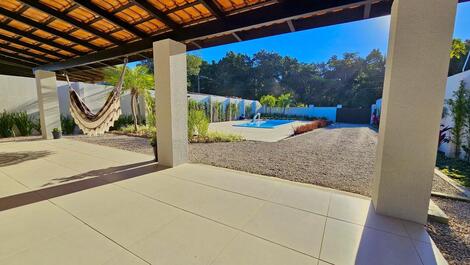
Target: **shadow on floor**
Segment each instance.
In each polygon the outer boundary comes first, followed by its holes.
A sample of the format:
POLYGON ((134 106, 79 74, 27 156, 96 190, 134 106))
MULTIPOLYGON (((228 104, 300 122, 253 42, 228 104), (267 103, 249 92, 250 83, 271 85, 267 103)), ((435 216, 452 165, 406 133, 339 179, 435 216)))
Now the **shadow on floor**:
POLYGON ((25 151, 23 152, 0 152, 0 167, 3 167, 18 164, 26 161, 38 159, 52 154, 54 153, 50 151, 25 151))
POLYGON ((30 204, 69 194, 93 188, 124 180, 167 169, 167 167, 159 166, 154 160, 142 162, 98 170, 94 170, 74 176, 64 178, 63 181, 78 180, 72 182, 43 188, 38 190, 17 194, 6 197, 0 198, 0 211, 6 210, 30 204), (82 179, 86 177, 93 177, 91 178, 82 179))

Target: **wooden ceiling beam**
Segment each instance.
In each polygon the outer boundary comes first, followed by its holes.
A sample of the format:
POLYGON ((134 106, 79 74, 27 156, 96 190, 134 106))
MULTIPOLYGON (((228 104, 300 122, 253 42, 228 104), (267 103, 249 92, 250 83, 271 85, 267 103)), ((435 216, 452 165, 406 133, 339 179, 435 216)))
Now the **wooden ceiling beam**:
POLYGON ((49 15, 66 22, 70 24, 79 28, 109 41, 116 44, 123 44, 124 42, 118 39, 87 24, 79 21, 69 16, 65 13, 56 10, 44 4, 43 4, 36 0, 18 0, 21 2, 29 6, 39 10, 49 15))
POLYGON ((0 52, 0 61, 6 64, 9 64, 14 65, 20 67, 32 69, 34 67, 38 65, 37 63, 34 63, 21 60, 13 58, 7 55, 1 54, 0 52))
POLYGON ((40 47, 38 46, 40 45, 34 45, 17 39, 2 35, 0 35, 0 40, 2 40, 19 45, 42 52, 48 54, 55 56, 59 58, 64 59, 70 58, 70 56, 66 56, 55 51, 50 50, 40 47))
POLYGON ((74 0, 76 3, 98 15, 107 20, 127 31, 141 38, 147 37, 147 34, 135 28, 131 25, 115 16, 111 13, 101 8, 94 4, 90 1, 86 0, 74 0))
POLYGON ((19 54, 24 54, 32 57, 38 59, 43 59, 46 61, 54 61, 53 59, 46 57, 43 55, 38 54, 30 52, 31 51, 21 49, 8 45, 0 43, 0 48, 8 50, 15 52, 19 54))
POLYGON ((52 40, 35 35, 29 32, 27 32, 20 30, 5 23, 0 23, 0 29, 2 29, 13 33, 17 35, 31 39, 53 47, 61 49, 69 52, 75 54, 82 55, 86 54, 86 53, 78 51, 74 49, 60 44, 52 41, 52 40))

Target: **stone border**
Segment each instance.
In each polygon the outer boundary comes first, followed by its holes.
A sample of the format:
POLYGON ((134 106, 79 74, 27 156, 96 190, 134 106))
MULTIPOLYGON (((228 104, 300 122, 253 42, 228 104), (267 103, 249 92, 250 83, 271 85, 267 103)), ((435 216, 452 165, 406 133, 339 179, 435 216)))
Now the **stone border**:
POLYGON ((442 179, 448 183, 460 192, 465 195, 465 196, 470 198, 470 190, 456 182, 456 181, 452 179, 442 172, 437 168, 435 168, 434 173, 442 179))

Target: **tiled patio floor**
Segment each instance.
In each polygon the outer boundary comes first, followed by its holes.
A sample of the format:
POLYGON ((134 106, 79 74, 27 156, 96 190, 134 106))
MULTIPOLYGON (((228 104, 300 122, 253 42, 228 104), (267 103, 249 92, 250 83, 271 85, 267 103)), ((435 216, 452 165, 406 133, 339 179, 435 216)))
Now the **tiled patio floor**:
POLYGON ((68 140, 0 143, 0 264, 88 264, 178 264, 182 265, 203 264, 243 265, 308 264, 446 264, 423 227, 419 225, 381 216, 375 214, 368 198, 308 185, 203 165, 187 164, 171 169, 157 168, 149 156, 68 140))

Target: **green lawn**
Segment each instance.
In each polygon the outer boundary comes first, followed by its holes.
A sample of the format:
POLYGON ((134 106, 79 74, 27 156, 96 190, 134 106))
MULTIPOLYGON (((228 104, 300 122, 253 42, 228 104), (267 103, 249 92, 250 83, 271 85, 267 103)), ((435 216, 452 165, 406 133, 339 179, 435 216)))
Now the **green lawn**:
POLYGON ((445 155, 441 153, 438 153, 436 162, 436 166, 445 174, 458 182, 462 185, 467 186, 465 187, 470 187, 470 163, 465 161, 452 158, 445 157, 445 155))

